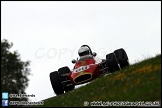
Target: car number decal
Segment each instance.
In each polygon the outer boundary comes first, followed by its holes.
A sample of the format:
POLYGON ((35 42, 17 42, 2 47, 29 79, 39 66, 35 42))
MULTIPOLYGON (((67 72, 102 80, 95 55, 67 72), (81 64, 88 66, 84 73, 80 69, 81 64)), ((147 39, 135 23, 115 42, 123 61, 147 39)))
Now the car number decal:
POLYGON ((80 67, 76 69, 75 68, 73 72, 76 73, 81 72, 85 70, 89 69, 89 66, 82 66, 80 67))

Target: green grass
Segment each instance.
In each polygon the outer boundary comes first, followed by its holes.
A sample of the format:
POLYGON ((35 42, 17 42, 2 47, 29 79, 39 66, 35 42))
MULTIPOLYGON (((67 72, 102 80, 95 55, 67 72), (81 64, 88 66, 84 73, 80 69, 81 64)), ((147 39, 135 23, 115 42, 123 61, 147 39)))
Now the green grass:
POLYGON ((43 106, 50 107, 84 107, 84 102, 86 101, 91 102, 96 101, 100 101, 104 102, 109 101, 152 101, 161 100, 161 54, 155 57, 151 58, 149 58, 140 62, 127 67, 122 70, 109 75, 100 77, 85 86, 79 88, 74 90, 74 91, 67 93, 48 99, 44 100, 44 105, 38 106, 41 107, 45 107, 43 106))

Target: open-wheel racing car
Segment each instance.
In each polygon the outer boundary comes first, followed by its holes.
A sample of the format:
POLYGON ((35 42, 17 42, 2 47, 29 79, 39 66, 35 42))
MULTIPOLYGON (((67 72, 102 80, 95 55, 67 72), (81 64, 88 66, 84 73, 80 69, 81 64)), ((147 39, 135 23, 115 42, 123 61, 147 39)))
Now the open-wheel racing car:
POLYGON ((80 57, 80 58, 76 60, 74 58, 72 61, 73 64, 75 64, 73 69, 71 71, 68 66, 63 67, 59 69, 56 71, 50 73, 50 79, 52 87, 56 95, 59 95, 65 93, 74 89, 76 85, 77 85, 89 82, 99 77, 99 76, 118 71, 122 69, 127 66, 129 66, 129 62, 128 57, 125 50, 122 48, 118 49, 113 52, 106 55, 106 59, 100 59, 95 56, 97 55, 94 51, 93 54, 91 48, 87 45, 82 45, 79 50, 78 53, 80 57))

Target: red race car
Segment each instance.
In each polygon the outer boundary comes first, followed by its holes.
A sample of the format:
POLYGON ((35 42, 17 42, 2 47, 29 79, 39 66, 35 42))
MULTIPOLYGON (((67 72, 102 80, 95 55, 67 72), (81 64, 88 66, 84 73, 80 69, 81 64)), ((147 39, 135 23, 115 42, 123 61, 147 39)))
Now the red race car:
POLYGON ((80 58, 76 60, 74 58, 72 61, 73 64, 75 64, 73 69, 71 70, 66 66, 61 68, 56 71, 50 73, 50 79, 52 87, 56 95, 59 95, 65 93, 74 89, 76 85, 77 85, 89 82, 99 77, 99 76, 118 71, 124 68, 124 67, 129 66, 129 62, 128 57, 124 49, 122 48, 116 50, 112 53, 110 53, 106 55, 106 59, 100 59, 95 56, 97 55, 94 51, 93 54, 91 48, 87 45, 82 45, 78 51, 80 58))

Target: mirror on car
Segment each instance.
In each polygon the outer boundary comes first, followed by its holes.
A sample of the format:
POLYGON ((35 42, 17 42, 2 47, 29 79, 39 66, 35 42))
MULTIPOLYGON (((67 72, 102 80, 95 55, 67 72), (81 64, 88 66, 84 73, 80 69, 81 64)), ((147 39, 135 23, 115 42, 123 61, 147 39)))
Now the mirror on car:
POLYGON ((98 53, 94 52, 91 54, 95 57, 97 54, 98 53))
POLYGON ((72 61, 73 64, 77 62, 76 61, 74 58, 72 61))

